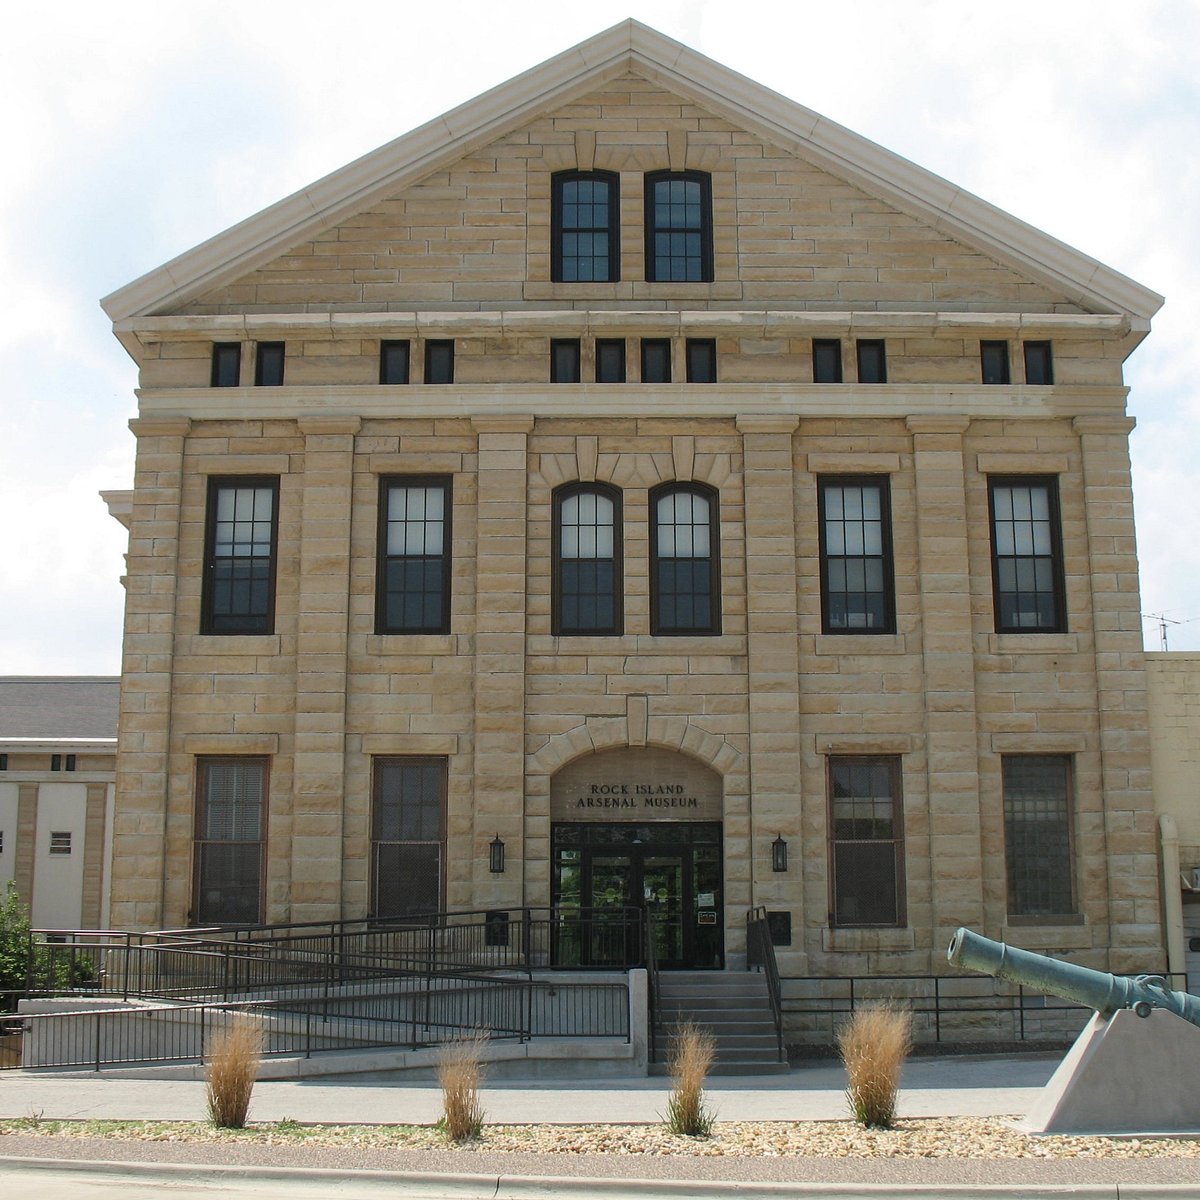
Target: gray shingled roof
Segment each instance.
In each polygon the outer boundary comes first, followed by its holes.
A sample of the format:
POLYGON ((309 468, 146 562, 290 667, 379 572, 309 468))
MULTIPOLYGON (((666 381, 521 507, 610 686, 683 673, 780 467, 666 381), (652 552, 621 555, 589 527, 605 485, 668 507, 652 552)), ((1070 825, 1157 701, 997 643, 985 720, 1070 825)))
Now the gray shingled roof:
POLYGON ((115 738, 117 734, 120 681, 118 677, 0 677, 0 738, 37 738, 48 740, 63 738, 115 738))

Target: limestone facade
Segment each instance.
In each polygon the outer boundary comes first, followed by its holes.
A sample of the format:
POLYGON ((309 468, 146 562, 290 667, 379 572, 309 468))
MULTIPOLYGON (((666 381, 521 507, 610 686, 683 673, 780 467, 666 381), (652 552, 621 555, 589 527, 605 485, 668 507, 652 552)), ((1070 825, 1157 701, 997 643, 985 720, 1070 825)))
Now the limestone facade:
POLYGON ((105 302, 140 369, 137 465, 131 504, 112 907, 116 927, 180 927, 195 916, 197 765, 215 756, 264 759, 268 780, 261 918, 282 923, 371 914, 373 773, 384 759, 445 763, 444 905, 455 910, 550 905, 554 899, 551 800, 556 771, 590 754, 627 747, 674 751, 720 775, 724 961, 738 963, 749 906, 789 914, 793 937, 778 952, 787 975, 936 972, 958 924, 1115 971, 1161 965, 1163 941, 1122 363, 1145 333, 1158 298, 1021 225, 967 231, 930 177, 858 139, 837 161, 792 105, 641 27, 627 23, 587 44, 587 71, 557 59, 381 152, 383 159, 321 182, 321 213, 304 230, 268 213, 105 302), (900 913, 886 926, 833 921, 830 762, 850 757, 898 764, 900 913), (452 500, 448 632, 377 633, 381 478, 448 478, 452 500), (202 633, 209 481, 222 477, 279 480, 270 633, 202 633), (887 481, 894 632, 824 631, 819 481, 847 477, 887 481), (989 479, 1056 480, 1064 625, 1050 632, 997 632, 989 479), (1070 913, 1009 915, 1003 762, 1034 754, 1069 762, 1070 913), (622 629, 608 636, 555 634, 554 490, 578 482, 619 490, 622 629), (718 632, 654 634, 652 491, 673 482, 703 485, 717 501, 718 632), (608 171, 619 176, 620 279, 606 284, 553 282, 550 256, 554 173, 608 171), (646 282, 644 176, 649 170, 698 171, 712 180, 712 281, 646 282), (593 383, 597 339, 626 339, 627 382, 593 383), (640 381, 639 340, 670 339, 673 383, 640 381), (548 383, 552 339, 579 339, 582 383, 548 383), (454 340, 453 384, 420 383, 426 341, 454 340), (717 382, 685 383, 688 338, 716 342, 717 382), (409 341, 409 383, 379 384, 382 341, 409 341), (839 340, 844 383, 814 383, 813 340, 839 340), (256 345, 285 344, 283 385, 254 387, 256 345), (240 386, 210 387, 215 343, 241 345, 240 386), (857 382, 855 344, 884 342, 886 383, 857 382), (981 382, 982 342, 1006 342, 1011 382, 981 382), (1022 347, 1050 343, 1053 383, 1026 382, 1022 347), (505 871, 489 870, 489 845, 505 842, 505 871), (788 869, 773 870, 772 842, 787 841, 788 869))

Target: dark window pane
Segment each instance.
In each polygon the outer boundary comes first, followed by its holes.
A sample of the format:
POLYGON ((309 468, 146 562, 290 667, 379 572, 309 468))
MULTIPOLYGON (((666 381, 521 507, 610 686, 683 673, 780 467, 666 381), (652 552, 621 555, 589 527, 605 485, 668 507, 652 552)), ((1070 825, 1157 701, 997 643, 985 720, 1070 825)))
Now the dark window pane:
POLYGON ((713 278, 711 196, 709 176, 696 172, 680 173, 659 172, 646 175, 645 211, 646 215, 646 268, 648 281, 710 282, 713 278))
POLYGON ((829 760, 832 843, 832 871, 831 896, 835 926, 896 925, 903 923, 902 882, 902 845, 899 805, 899 760, 891 758, 836 758, 829 760))
POLYGON ((686 339, 687 378, 690 383, 715 383, 717 379, 716 346, 715 340, 705 339, 686 339))
POLYGON ((214 634, 266 634, 273 630, 277 481, 265 479, 215 480, 210 480, 206 535, 206 558, 202 605, 202 632, 214 634))
POLYGON ((1072 914, 1074 910, 1070 823, 1071 762, 1067 755, 1015 755, 1002 759, 1009 913, 1027 916, 1072 914))
POLYGON ((454 377, 454 340, 430 340, 425 343, 425 384, 452 384, 454 377))
POLYGON ((619 203, 619 179, 616 174, 607 172, 584 173, 565 172, 555 175, 553 184, 551 265, 552 279, 563 282, 605 282, 618 280, 619 234, 618 225, 619 203))
POLYGON ((843 379, 841 349, 841 342, 837 339, 813 339, 813 378, 815 383, 841 383, 843 379))
POLYGON ((641 343, 641 379, 643 383, 671 383, 671 344, 669 339, 643 339, 641 343))
POLYGON ((823 627, 825 633, 889 633, 895 630, 888 485, 885 479, 842 478, 821 480, 819 487, 819 507, 823 581, 823 627))
POLYGON ((858 340, 857 345, 858 379, 860 383, 882 384, 886 382, 886 363, 885 342, 881 340, 858 340))
POLYGON ((719 583, 716 556, 718 522, 716 497, 693 487, 673 486, 652 495, 652 634, 718 633, 720 624, 718 604, 719 583))
POLYGON ((451 495, 449 482, 436 478, 383 479, 380 494, 379 560, 377 586, 376 633, 444 633, 449 631, 451 520, 451 495))
POLYGON ((580 383, 580 343, 578 339, 553 339, 551 343, 551 383, 580 383))
POLYGON ((1008 342, 1002 341, 982 341, 981 346, 981 364, 982 382, 987 385, 1006 385, 1010 383, 1010 372, 1008 342))
POLYGON ((240 371, 241 347, 239 343, 219 343, 213 345, 213 354, 211 384, 214 387, 239 387, 240 371))
POLYGON ((380 364, 380 383, 392 385, 409 383, 410 342, 406 340, 386 340, 381 343, 380 364))
POLYGON ((202 759, 199 764, 196 827, 194 920, 202 924, 254 924, 262 919, 262 868, 267 764, 263 759, 202 759))
POLYGON ((999 478, 989 479, 989 494, 992 512, 992 549, 997 632, 1040 631, 1057 633, 1065 628, 1061 540, 1056 480, 1033 477, 999 478))
POLYGON ((621 548, 620 535, 620 495, 613 488, 571 486, 556 493, 554 504, 555 531, 554 562, 556 589, 553 628, 557 635, 585 634, 602 635, 620 633, 622 625, 619 601, 621 548))
POLYGON ((1024 342, 1025 378, 1026 383, 1032 385, 1053 385, 1053 371, 1050 341, 1024 342))
POLYGON ((259 386, 281 386, 284 380, 285 344, 281 342, 261 342, 256 347, 256 372, 255 383, 259 386))
POLYGON ((624 339, 598 339, 596 343, 596 382, 601 383, 626 383, 626 349, 624 339))
POLYGON ((375 798, 373 816, 373 860, 374 916, 389 917, 434 913, 442 908, 444 865, 444 825, 446 769, 445 760, 377 760, 375 766, 375 798))

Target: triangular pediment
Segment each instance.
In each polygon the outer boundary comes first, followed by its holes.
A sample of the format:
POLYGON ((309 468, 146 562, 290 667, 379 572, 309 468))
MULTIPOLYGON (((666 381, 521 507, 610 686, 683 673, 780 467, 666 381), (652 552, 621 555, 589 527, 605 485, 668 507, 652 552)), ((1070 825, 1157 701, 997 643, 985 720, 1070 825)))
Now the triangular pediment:
MULTIPOLYGON (((860 244, 886 226, 900 261, 878 269, 911 276, 861 281, 882 307, 958 308, 953 279, 943 279, 947 301, 939 306, 933 287, 921 293, 919 275, 955 270, 974 285, 981 308, 1118 313, 1145 323, 1163 302, 1157 294, 877 145, 634 21, 612 28, 354 162, 117 291, 101 302, 114 322, 171 314, 258 307, 258 292, 247 302, 248 289, 289 285, 273 276, 291 271, 293 291, 262 302, 271 308, 396 306, 405 303, 403 286, 393 295, 344 289, 340 277, 296 283, 310 266, 295 261, 341 240, 396 249, 411 240, 412 220, 390 225, 405 207, 448 200, 441 179, 456 168, 549 124, 555 136, 539 147, 543 177, 560 157, 564 166, 579 163, 579 139, 566 136, 564 112, 596 110, 595 97, 630 90, 629 81, 705 116, 683 151, 688 166, 707 170, 722 157, 702 137, 727 131, 746 139, 746 155, 784 164, 789 186, 827 193, 840 215, 856 215, 860 244), (902 253, 906 223, 918 248, 902 253), (928 254, 936 242, 945 253, 928 254), (910 292, 930 297, 916 303, 910 292)), ((821 272, 821 258, 840 255, 838 221, 823 222, 819 208, 811 216, 813 237, 805 237, 804 213, 789 225, 791 246, 766 236, 780 281, 805 289, 807 271, 821 272)), ((492 263, 474 262, 480 287, 537 276, 539 247, 503 235, 504 223, 497 220, 499 250, 488 250, 492 263)), ((717 298, 769 302, 769 278, 747 278, 752 232, 742 225, 735 274, 751 292, 717 298)), ((619 152, 632 170, 665 165, 651 127, 640 151, 638 137, 627 137, 619 152)), ((618 155, 595 129, 595 166, 618 155)), ((844 307, 854 307, 853 271, 842 276, 844 307)), ((535 175, 518 153, 510 170, 535 175)), ((811 293, 816 307, 829 303, 818 285, 811 293)), ((357 271, 381 270, 362 255, 357 271)), ((674 159, 681 153, 678 134, 669 147, 674 159)), ((478 304, 506 303, 479 293, 478 304)), ((714 225, 720 198, 714 181, 714 225)), ((437 270, 437 258, 415 269, 437 270)), ((436 305, 433 294, 413 306, 436 305)), ((581 112, 575 128, 590 124, 581 112)))

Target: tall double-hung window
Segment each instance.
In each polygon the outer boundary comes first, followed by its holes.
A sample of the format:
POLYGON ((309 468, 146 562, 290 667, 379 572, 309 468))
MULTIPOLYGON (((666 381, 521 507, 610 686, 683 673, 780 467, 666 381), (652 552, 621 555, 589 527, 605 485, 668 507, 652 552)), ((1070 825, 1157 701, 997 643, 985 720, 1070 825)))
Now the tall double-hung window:
POLYGON ((829 758, 829 779, 832 871, 831 886, 831 923, 836 926, 897 926, 905 924, 902 820, 899 757, 848 756, 829 758))
POLYGON ((714 275, 711 188, 711 179, 707 173, 659 171, 646 174, 645 182, 646 279, 652 282, 712 282, 714 275))
POLYGON ((1063 565, 1057 479, 1050 476, 989 477, 989 494, 991 514, 995 621, 996 632, 1065 632, 1066 624, 1063 565))
POLYGON ((372 834, 372 915, 378 918, 405 917, 437 913, 445 907, 445 857, 447 762, 440 758, 401 757, 374 759, 372 834))
POLYGON ((206 757, 198 760, 192 921, 197 924, 256 924, 262 921, 268 759, 252 757, 206 757))
POLYGON ((209 481, 205 537, 205 558, 201 613, 201 633, 222 635, 257 635, 273 633, 276 565, 278 477, 211 477, 209 481))
POLYGON ((671 484, 656 488, 650 495, 651 523, 651 632, 658 635, 719 634, 721 625, 718 541, 719 522, 717 492, 703 484, 671 484))
POLYGON ((622 632, 621 494, 615 489, 601 484, 573 484, 559 489, 554 495, 554 575, 555 587, 553 627, 555 635, 616 635, 622 632))
POLYGON ((1070 755, 1004 755, 1002 765, 1008 906, 1010 916, 1039 917, 1071 915, 1075 913, 1071 827, 1072 789, 1072 759, 1070 755))
POLYGON ((381 480, 379 515, 379 543, 376 606, 376 632, 382 634, 434 634, 450 632, 451 481, 444 477, 386 477, 381 480))
POLYGON ((895 631, 894 594, 888 480, 882 476, 821 478, 818 493, 820 533, 823 632, 828 633, 891 633, 895 631))
POLYGON ((554 174, 552 186, 552 223, 551 278, 558 282, 611 282, 619 280, 619 175, 604 171, 567 171, 554 174))

